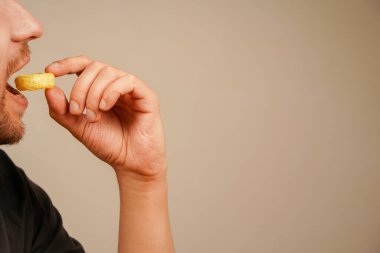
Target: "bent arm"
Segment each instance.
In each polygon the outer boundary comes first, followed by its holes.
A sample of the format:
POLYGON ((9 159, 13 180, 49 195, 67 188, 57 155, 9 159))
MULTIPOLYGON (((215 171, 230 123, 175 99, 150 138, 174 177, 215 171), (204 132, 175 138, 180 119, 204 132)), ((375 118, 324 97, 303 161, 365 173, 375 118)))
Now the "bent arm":
POLYGON ((96 156, 113 167, 117 176, 120 192, 120 210, 119 253, 170 253, 174 252, 169 223, 166 174, 167 170, 167 160, 163 128, 160 114, 158 97, 143 81, 133 75, 104 63, 92 60, 84 56, 64 58, 45 67, 46 72, 52 73, 57 77, 69 74, 76 73, 78 77, 73 86, 69 102, 62 90, 57 87, 45 90, 47 100, 51 117, 68 130, 96 156))

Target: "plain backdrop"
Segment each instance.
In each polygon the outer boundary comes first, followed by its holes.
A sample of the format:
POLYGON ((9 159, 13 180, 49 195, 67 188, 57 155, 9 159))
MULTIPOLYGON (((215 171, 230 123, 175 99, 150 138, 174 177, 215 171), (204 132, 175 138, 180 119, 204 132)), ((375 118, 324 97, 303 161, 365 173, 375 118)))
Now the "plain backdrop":
MULTIPOLYGON (((45 33, 42 39, 31 43, 32 62, 18 73, 42 72, 46 65, 61 58, 83 54, 123 69, 144 79, 159 94, 169 154, 170 214, 177 253, 244 252, 277 253, 380 253, 380 0, 196 0, 192 1, 66 0, 55 1, 21 0, 23 4, 44 24, 45 33)), ((116 252, 119 208, 117 183, 112 169, 96 158, 49 117, 43 91, 25 93, 31 103, 24 119, 27 129, 25 138, 19 145, 4 148, 18 165, 26 170, 27 174, 47 191, 63 217, 64 224, 71 235, 81 241, 87 251, 95 253, 116 252)), ((76 76, 58 78, 58 85, 69 93, 76 76)))

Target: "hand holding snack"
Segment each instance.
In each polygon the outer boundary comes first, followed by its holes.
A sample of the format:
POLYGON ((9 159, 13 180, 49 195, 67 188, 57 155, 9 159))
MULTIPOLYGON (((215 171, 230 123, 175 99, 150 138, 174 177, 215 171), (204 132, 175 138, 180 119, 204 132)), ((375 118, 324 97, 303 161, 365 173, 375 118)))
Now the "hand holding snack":
POLYGON ((112 166, 118 174, 126 175, 144 182, 165 178, 167 164, 163 130, 157 96, 143 81, 130 74, 106 64, 92 60, 84 56, 65 58, 46 67, 46 72, 52 73, 57 77, 68 74, 77 74, 78 77, 74 84, 68 101, 62 90, 57 87, 45 90, 47 100, 51 117, 67 129, 93 153, 98 157, 112 166))

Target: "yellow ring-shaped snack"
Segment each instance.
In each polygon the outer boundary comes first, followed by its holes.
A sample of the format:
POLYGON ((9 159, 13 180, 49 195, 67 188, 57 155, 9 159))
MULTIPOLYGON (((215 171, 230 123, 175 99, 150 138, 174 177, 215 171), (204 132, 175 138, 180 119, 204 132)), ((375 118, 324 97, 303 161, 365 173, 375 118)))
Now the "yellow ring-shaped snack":
POLYGON ((41 89, 51 88, 55 86, 55 76, 51 73, 41 73, 37 74, 23 75, 16 77, 15 81, 16 87, 16 88, 21 91, 32 91, 36 90, 41 89))

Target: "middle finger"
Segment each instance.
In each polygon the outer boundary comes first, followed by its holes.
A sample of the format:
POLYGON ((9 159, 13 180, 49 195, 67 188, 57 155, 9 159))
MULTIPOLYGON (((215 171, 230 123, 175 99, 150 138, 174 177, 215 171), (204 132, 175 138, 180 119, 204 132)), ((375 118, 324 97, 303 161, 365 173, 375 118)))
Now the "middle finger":
POLYGON ((70 95, 70 113, 74 115, 78 115, 82 114, 84 110, 88 92, 92 84, 101 70, 105 65, 104 63, 94 61, 86 67, 82 73, 79 76, 75 82, 70 95))

